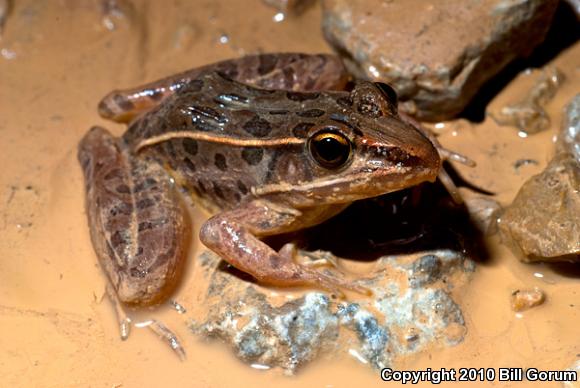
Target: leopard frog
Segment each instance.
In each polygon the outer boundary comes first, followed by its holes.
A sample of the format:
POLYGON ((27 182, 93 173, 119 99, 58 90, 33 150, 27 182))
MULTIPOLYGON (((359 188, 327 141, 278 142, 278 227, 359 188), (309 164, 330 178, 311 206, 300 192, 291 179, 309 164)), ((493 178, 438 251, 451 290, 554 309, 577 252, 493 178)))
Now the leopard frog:
POLYGON ((277 252, 261 240, 265 237, 295 231, 318 224, 335 215, 354 201, 387 193, 436 179, 441 169, 441 158, 436 145, 429 137, 400 117, 397 111, 396 93, 385 84, 357 81, 349 91, 342 91, 349 78, 340 61, 331 55, 267 54, 227 61, 192 70, 135 89, 111 92, 98 106, 101 116, 121 122, 129 122, 128 130, 118 139, 101 127, 93 127, 81 141, 78 155, 85 177, 87 211, 92 243, 117 298, 125 304, 148 305, 163 301, 177 284, 184 264, 190 231, 183 194, 188 195, 214 215, 202 225, 199 238, 203 244, 233 266, 251 275, 260 283, 281 286, 307 286, 326 289, 340 294, 343 288, 366 293, 365 288, 337 274, 333 275, 296 262, 288 245, 277 252))

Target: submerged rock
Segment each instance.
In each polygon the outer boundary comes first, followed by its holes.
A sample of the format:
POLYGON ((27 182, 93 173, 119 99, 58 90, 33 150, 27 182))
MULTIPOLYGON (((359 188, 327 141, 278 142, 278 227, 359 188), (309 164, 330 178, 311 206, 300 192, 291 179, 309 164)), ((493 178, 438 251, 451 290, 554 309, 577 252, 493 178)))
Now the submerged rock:
POLYGON ((544 261, 580 261, 580 97, 579 93, 568 106, 565 120, 556 148, 557 153, 543 172, 530 178, 522 187, 513 202, 505 211, 498 223, 503 241, 513 249, 524 262, 544 261))
POLYGON ((529 309, 540 305, 544 303, 545 299, 545 295, 543 291, 537 288, 532 289, 524 290, 517 290, 511 294, 511 307, 513 311, 518 312, 524 311, 529 309))
POLYGON ((391 1, 375 0, 323 0, 324 13, 323 28, 326 38, 346 59, 351 71, 361 77, 390 83, 397 90, 401 101, 407 101, 400 106, 403 111, 424 120, 441 120, 450 118, 460 113, 484 83, 517 57, 529 55, 536 45, 543 41, 558 3, 558 0, 529 0, 525 1, 495 0, 468 2, 458 0, 442 2, 435 6, 429 2, 421 0, 391 1))
POLYGON ((280 298, 236 277, 227 271, 219 270, 219 259, 209 252, 203 253, 201 261, 211 276, 206 303, 211 307, 207 316, 201 323, 191 322, 191 330, 206 337, 221 339, 231 346, 239 358, 259 368, 279 367, 291 374, 324 352, 341 352, 355 356, 359 361, 381 368, 391 365, 396 358, 434 345, 445 346, 460 343, 466 331, 461 310, 448 293, 451 289, 464 283, 474 268, 473 262, 451 251, 433 251, 428 254, 405 257, 384 257, 379 260, 379 269, 362 283, 374 291, 374 297, 362 297, 358 300, 349 302, 337 301, 320 292, 310 292, 299 298, 285 303, 280 298))

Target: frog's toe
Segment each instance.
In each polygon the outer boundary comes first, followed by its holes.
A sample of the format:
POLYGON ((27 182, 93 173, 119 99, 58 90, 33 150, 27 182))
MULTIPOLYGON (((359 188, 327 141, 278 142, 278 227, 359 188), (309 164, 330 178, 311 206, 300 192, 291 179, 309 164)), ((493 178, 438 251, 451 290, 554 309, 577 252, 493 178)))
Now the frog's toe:
POLYGON ((316 271, 308 267, 301 266, 310 278, 312 285, 328 290, 338 296, 339 298, 346 299, 344 292, 341 290, 349 290, 367 296, 372 296, 373 294, 372 290, 366 287, 333 274, 316 271))

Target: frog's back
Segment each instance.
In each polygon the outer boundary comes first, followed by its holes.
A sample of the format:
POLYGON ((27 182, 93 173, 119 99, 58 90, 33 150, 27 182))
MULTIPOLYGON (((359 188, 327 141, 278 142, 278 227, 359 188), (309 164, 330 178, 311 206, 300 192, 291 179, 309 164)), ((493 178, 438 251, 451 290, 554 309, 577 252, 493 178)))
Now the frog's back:
POLYGON ((347 92, 299 92, 257 89, 231 80, 213 72, 190 82, 152 111, 133 123, 123 137, 130 149, 135 149, 145 142, 155 139, 160 139, 142 150, 146 157, 155 159, 169 168, 171 173, 181 185, 201 199, 208 200, 221 208, 231 208, 250 196, 252 187, 284 183, 293 184, 310 180, 313 168, 305 154, 306 135, 310 129, 326 121, 338 118, 348 98, 347 92))

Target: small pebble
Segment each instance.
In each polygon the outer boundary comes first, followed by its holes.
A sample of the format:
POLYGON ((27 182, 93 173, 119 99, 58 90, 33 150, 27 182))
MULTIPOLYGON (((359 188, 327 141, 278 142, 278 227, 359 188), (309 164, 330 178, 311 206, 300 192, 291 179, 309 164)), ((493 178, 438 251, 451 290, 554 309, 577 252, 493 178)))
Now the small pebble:
POLYGON ((545 300, 545 295, 543 291, 537 288, 529 290, 517 290, 512 293, 511 300, 511 306, 513 311, 519 312, 527 310, 531 308, 542 304, 545 300))

